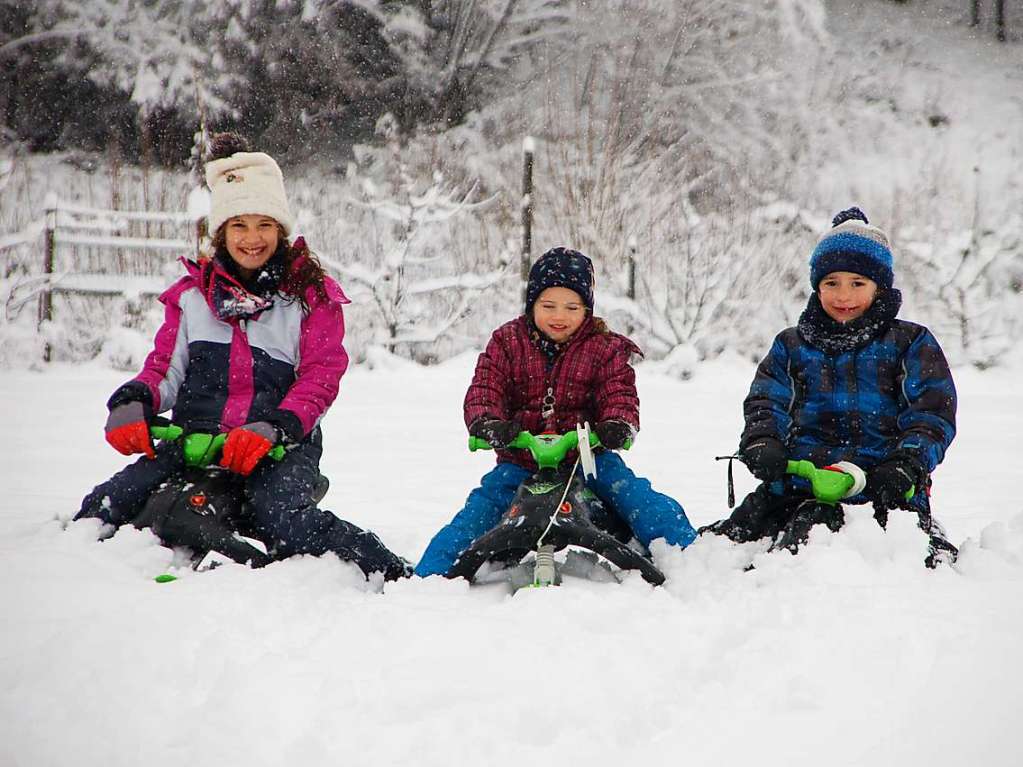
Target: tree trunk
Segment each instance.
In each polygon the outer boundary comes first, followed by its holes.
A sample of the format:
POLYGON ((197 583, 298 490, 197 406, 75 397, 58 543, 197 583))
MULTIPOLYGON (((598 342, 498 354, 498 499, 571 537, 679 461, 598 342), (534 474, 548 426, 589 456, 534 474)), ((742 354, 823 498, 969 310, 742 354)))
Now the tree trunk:
POLYGON ((971 17, 970 26, 977 27, 980 23, 980 0, 971 0, 971 17))
POLYGON ((1005 0, 995 0, 996 36, 998 41, 1005 42, 1007 38, 1006 27, 1005 0))

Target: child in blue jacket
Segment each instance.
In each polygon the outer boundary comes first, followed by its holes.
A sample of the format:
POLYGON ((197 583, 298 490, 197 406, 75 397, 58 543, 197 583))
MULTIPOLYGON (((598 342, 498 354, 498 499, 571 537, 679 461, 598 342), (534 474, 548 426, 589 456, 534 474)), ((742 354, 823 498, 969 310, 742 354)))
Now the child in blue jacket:
POLYGON ((931 476, 955 435, 956 393, 949 367, 937 341, 926 327, 897 318, 902 295, 893 285, 892 255, 887 237, 856 207, 839 213, 810 256, 812 295, 796 326, 782 331, 761 363, 744 404, 745 425, 738 455, 762 483, 729 517, 702 529, 742 542, 771 537, 774 547, 795 551, 817 523, 838 531, 844 521, 841 507, 815 502, 806 481, 785 473, 788 460, 808 459, 820 468, 846 461, 859 468, 866 485, 848 503, 872 502, 878 523, 885 527, 890 510, 905 509, 919 516, 919 525, 930 537, 929 567, 942 560, 953 561, 957 553, 931 514, 929 499, 931 476))

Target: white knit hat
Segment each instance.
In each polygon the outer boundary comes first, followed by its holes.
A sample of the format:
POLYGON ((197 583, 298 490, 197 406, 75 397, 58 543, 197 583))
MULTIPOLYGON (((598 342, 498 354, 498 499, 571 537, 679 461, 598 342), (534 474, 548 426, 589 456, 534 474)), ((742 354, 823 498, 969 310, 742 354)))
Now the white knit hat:
POLYGON ((206 180, 211 192, 209 231, 214 234, 224 222, 235 216, 250 214, 267 216, 276 220, 282 227, 286 236, 290 236, 294 226, 294 220, 289 208, 284 188, 281 170, 273 158, 262 152, 238 152, 229 156, 209 162, 206 166, 206 180))

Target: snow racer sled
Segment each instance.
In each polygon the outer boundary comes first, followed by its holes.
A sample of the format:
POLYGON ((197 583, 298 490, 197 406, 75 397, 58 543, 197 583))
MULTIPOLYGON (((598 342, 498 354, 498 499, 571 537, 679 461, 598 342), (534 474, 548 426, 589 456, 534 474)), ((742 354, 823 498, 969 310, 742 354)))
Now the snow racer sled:
MULTIPOLYGON (((808 460, 787 460, 786 474, 806 480, 809 493, 816 504, 802 504, 784 528, 777 531, 775 540, 769 550, 788 549, 793 552, 806 541, 811 527, 823 523, 835 532, 843 523, 843 502, 867 503, 861 496, 867 485, 866 473, 858 465, 843 461, 820 468, 808 460)), ((911 486, 902 497, 906 503, 898 507, 917 514, 919 527, 928 535, 929 541, 925 565, 932 569, 939 563, 955 564, 959 550, 949 541, 943 528, 931 515, 929 496, 929 476, 922 487, 911 486)), ((717 460, 728 460, 728 506, 732 509, 735 505, 732 460, 743 460, 739 454, 720 456, 717 460)), ((883 529, 887 527, 890 509, 878 509, 875 504, 873 517, 883 529)), ((708 526, 703 529, 731 536, 723 527, 729 523, 730 518, 708 526)))
MULTIPOLYGON (((142 510, 132 523, 138 529, 149 528, 168 548, 188 550, 193 570, 207 569, 220 564, 212 556, 217 555, 253 567, 265 566, 274 560, 259 544, 259 537, 252 525, 241 487, 244 478, 216 464, 227 434, 184 433, 177 425, 151 426, 150 432, 154 439, 180 442, 184 455, 185 469, 171 477, 150 496, 142 510)), ((312 494, 311 503, 317 503, 325 496, 329 483, 322 474, 312 494)), ((267 457, 279 461, 285 452, 283 446, 276 446, 267 457)), ((164 575, 156 580, 173 580, 174 576, 164 575)))
MULTIPOLYGON (((659 585, 666 579, 646 555, 626 545, 632 534, 625 522, 585 486, 585 475, 596 474, 591 449, 600 445, 599 438, 583 425, 563 435, 521 432, 509 447, 530 450, 538 465, 538 471, 520 484, 510 506, 496 526, 478 538, 461 554, 447 574, 449 578, 463 577, 473 583, 485 562, 500 568, 497 574, 515 587, 556 585, 567 575, 602 581, 619 581, 618 571, 637 570, 650 584, 659 585), (568 453, 578 447, 580 459, 570 467, 562 466, 568 453), (556 558, 554 554, 567 549, 564 559, 556 558), (574 470, 580 461, 584 472, 574 470)), ((485 440, 470 436, 470 451, 492 448, 485 440)))

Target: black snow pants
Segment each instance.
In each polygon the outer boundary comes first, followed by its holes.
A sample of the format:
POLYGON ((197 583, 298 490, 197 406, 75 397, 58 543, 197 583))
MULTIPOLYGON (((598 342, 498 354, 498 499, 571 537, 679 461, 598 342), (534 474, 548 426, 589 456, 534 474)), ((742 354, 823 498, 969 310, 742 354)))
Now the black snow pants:
MULTIPOLYGON (((263 460, 243 482, 246 505, 256 532, 276 560, 303 553, 319 556, 331 550, 342 559, 354 562, 366 573, 382 572, 387 580, 395 579, 409 574, 408 564, 384 546, 376 535, 341 519, 331 512, 318 508, 311 502, 319 475, 319 465, 322 449, 318 430, 308 439, 286 453, 281 461, 263 460)), ((170 477, 184 468, 181 447, 176 443, 162 443, 156 446, 156 459, 142 457, 93 489, 84 499, 75 519, 97 518, 116 527, 131 521, 142 511, 149 496, 170 477)))

